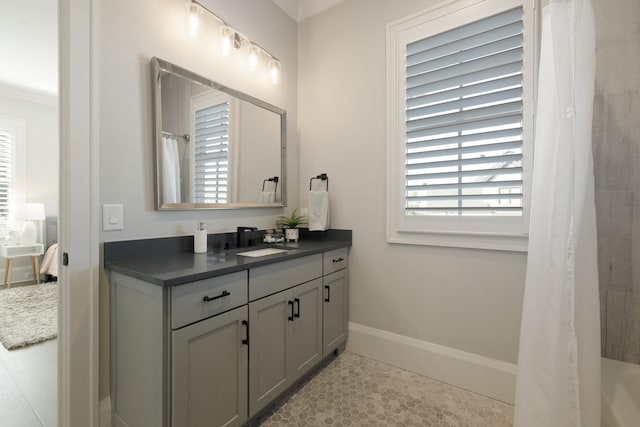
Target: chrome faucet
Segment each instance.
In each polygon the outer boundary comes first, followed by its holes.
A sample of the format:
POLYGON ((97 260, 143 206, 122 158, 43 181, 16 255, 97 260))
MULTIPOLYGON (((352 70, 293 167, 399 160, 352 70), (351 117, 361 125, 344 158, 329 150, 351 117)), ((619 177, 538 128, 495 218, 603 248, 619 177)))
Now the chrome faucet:
POLYGON ((246 242, 245 235, 245 231, 256 231, 258 227, 255 227, 237 226, 236 241, 236 247, 239 248, 245 246, 246 242))

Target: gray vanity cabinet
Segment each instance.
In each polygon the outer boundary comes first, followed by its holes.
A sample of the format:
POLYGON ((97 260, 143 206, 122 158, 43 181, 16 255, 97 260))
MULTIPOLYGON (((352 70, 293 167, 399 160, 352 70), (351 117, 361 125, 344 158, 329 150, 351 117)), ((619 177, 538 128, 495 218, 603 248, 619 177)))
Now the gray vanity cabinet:
POLYGON ((317 279, 309 283, 304 284, 292 289, 294 321, 289 322, 291 334, 289 359, 294 382, 322 360, 322 279, 317 279))
POLYGON ((247 420, 248 343, 246 323, 248 319, 246 305, 223 314, 209 318, 173 332, 172 342, 173 426, 197 427, 222 426, 240 426, 247 420))
POLYGON ((262 299, 249 304, 250 340, 250 350, 249 410, 251 416, 268 404, 288 387, 292 383, 291 372, 287 368, 288 364, 287 349, 290 336, 288 329, 288 317, 290 313, 288 293, 282 292, 262 299))
POLYGON ((246 270, 170 288, 172 331, 171 341, 172 425, 189 427, 206 426, 239 426, 247 419, 248 331, 248 275, 246 270))
POLYGON ((162 287, 115 272, 110 272, 110 339, 110 355, 111 367, 110 371, 111 403, 112 414, 111 425, 115 427, 166 427, 169 410, 167 403, 168 389, 166 356, 164 351, 167 347, 167 321, 163 306, 167 294, 162 287))
POLYGON ((296 260, 250 270, 250 294, 260 298, 249 303, 250 344, 249 353, 249 417, 253 416, 276 398, 299 378, 322 359, 322 266, 322 258, 320 254, 296 260), (276 291, 271 295, 263 297, 263 293, 276 291))
POLYGON ((323 357, 328 355, 346 341, 348 333, 348 270, 346 269, 324 276, 323 281, 323 357))
POLYGON ((348 334, 348 248, 337 249, 323 254, 323 353, 322 358, 335 351, 342 344, 346 342, 348 334))
POLYGON ((242 425, 247 419, 248 350, 246 343, 248 312, 248 271, 241 271, 172 287, 163 287, 116 272, 110 272, 112 425, 119 427, 152 427, 231 426, 242 425))
POLYGON ((257 266, 226 274, 174 286, 161 286, 115 271, 110 271, 111 384, 112 424, 117 427, 160 427, 241 426, 273 401, 330 353, 343 346, 347 338, 348 298, 348 247, 257 266))

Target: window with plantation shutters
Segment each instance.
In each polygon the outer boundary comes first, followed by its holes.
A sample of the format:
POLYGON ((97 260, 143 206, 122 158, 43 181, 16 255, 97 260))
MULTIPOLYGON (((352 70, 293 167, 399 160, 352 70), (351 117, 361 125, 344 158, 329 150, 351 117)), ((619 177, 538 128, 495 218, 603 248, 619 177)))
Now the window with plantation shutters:
POLYGON ((503 250, 495 238, 516 237, 503 248, 509 250, 526 247, 526 230, 528 219, 528 180, 532 151, 527 148, 531 143, 532 104, 531 41, 527 47, 525 17, 532 12, 520 2, 512 0, 469 0, 452 3, 390 26, 388 33, 388 48, 394 61, 391 71, 390 93, 395 100, 390 118, 388 170, 394 175, 390 181, 388 241, 418 243, 429 239, 429 233, 447 246, 489 247, 503 250), (492 244, 466 244, 470 237, 485 236, 492 244), (447 233, 457 236, 442 238, 447 233))
POLYGON ((9 214, 11 189, 14 182, 13 159, 15 134, 9 128, 0 124, 0 229, 6 228, 9 214))
POLYGON ((195 203, 226 203, 228 199, 229 149, 229 127, 230 111, 228 101, 195 110, 195 140, 194 144, 195 180, 195 203))
POLYGON ((412 215, 522 215, 522 51, 523 37, 522 8, 516 8, 407 45, 406 54, 406 213, 412 215))

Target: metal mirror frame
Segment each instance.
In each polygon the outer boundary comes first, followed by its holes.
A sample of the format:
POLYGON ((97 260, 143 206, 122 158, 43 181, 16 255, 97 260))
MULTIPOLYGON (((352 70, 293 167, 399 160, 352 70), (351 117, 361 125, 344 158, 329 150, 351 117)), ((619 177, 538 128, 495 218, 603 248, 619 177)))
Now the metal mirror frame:
POLYGON ((153 56, 151 60, 151 67, 153 86, 152 94, 154 141, 155 207, 157 211, 195 210, 283 207, 287 205, 286 199, 286 110, 280 108, 246 94, 222 85, 174 64, 153 56), (160 149, 162 142, 162 93, 161 78, 163 72, 170 73, 212 88, 280 115, 281 146, 280 150, 281 172, 280 177, 281 201, 276 203, 182 203, 162 204, 162 197, 160 172, 161 168, 160 149))

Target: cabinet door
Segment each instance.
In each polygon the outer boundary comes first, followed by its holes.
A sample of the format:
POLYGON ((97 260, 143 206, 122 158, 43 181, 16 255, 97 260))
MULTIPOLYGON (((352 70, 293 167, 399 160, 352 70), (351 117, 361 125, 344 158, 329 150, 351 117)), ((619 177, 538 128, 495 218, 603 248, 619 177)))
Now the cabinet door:
POLYGON ((249 304, 250 340, 249 368, 250 372, 249 389, 249 406, 250 416, 254 415, 284 391, 292 382, 287 365, 288 361, 287 346, 289 338, 289 323, 293 323, 293 301, 289 300, 290 292, 284 291, 253 302, 249 304))
POLYGON ((208 426, 240 426, 247 418, 247 382, 248 352, 246 342, 246 333, 247 307, 245 306, 199 322, 172 332, 172 342, 173 426, 208 426))
POLYGON ((289 344, 290 362, 289 366, 292 371, 291 375, 294 381, 319 362, 322 358, 322 279, 317 279, 291 289, 294 306, 294 321, 290 323, 291 338, 289 344))
POLYGON ((348 268, 323 277, 323 357, 334 351, 339 345, 346 341, 348 333, 348 268))

